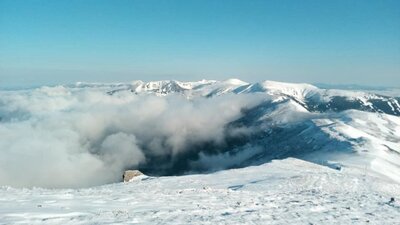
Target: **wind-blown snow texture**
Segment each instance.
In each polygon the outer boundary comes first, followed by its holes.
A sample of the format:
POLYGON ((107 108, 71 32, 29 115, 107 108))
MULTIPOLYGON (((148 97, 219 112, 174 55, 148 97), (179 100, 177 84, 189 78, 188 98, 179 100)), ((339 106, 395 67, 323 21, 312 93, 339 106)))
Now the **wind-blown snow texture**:
POLYGON ((373 176, 364 174, 364 170, 345 168, 341 171, 336 170, 292 158, 288 158, 259 166, 223 171, 212 174, 171 177, 140 177, 130 183, 120 183, 85 189, 17 189, 6 187, 0 188, 0 224, 391 224, 398 224, 400 215, 400 203, 390 201, 391 197, 400 195, 400 186, 373 176))
POLYGON ((223 81, 209 81, 189 82, 167 81, 148 82, 136 81, 129 84, 106 84, 78 83, 74 85, 47 87, 29 90, 0 91, 0 185, 10 185, 16 187, 83 187, 118 182, 124 169, 139 169, 150 175, 175 175, 200 172, 210 172, 223 169, 262 164, 271 160, 295 157, 332 167, 349 166, 362 168, 400 183, 400 106, 398 97, 380 95, 368 92, 321 89, 308 84, 294 84, 269 81, 251 84, 235 79, 223 81))

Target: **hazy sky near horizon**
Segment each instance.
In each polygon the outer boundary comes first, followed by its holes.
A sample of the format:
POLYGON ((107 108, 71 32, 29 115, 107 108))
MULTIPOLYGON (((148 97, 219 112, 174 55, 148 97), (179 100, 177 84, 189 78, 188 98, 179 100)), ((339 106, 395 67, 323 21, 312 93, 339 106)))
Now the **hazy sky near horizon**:
POLYGON ((380 0, 267 0, 261 1, 207 0, 5 0, 0 0, 0 87, 59 84, 79 81, 100 82, 171 79, 184 80, 213 79, 221 80, 234 77, 248 81, 274 80, 292 82, 394 86, 400 87, 400 0, 380 0))

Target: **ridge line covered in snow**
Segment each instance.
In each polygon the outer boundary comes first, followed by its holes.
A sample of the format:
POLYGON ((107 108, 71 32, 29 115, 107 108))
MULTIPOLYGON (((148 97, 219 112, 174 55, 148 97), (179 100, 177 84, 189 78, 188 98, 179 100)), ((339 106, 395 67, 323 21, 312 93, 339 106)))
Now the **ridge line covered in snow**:
POLYGON ((196 82, 162 81, 149 82, 135 81, 130 83, 92 84, 79 83, 74 86, 59 86, 17 91, 0 91, 0 136, 5 138, 0 139, 0 183, 18 186, 79 187, 110 183, 118 180, 123 170, 130 169, 140 169, 151 175, 176 175, 190 173, 202 173, 263 163, 288 157, 297 157, 325 165, 327 161, 336 161, 344 165, 361 165, 399 182, 400 142, 400 106, 398 99, 369 93, 320 89, 308 84, 296 84, 268 81, 250 84, 235 78, 223 81, 212 81, 204 80, 196 82), (69 176, 60 179, 58 175, 62 171, 68 171, 69 176), (24 169, 29 169, 32 178, 23 173, 24 169))

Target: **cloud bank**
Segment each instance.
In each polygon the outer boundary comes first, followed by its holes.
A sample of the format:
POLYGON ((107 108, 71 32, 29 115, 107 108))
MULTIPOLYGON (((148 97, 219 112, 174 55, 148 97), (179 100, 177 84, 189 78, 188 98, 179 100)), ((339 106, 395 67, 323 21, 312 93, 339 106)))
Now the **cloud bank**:
POLYGON ((216 151, 206 146, 223 146, 227 135, 241 135, 244 131, 238 128, 228 134, 224 126, 241 117, 244 109, 253 107, 263 101, 264 96, 254 94, 244 95, 226 95, 210 98, 197 98, 189 100, 179 94, 160 97, 153 95, 135 95, 128 91, 122 91, 110 95, 102 88, 68 88, 59 86, 20 91, 0 91, 0 185, 9 185, 19 187, 84 187, 120 181, 123 170, 130 168, 141 168, 159 172, 160 174, 167 173, 180 166, 188 166, 187 161, 196 161, 197 157, 204 156, 204 151, 216 151))

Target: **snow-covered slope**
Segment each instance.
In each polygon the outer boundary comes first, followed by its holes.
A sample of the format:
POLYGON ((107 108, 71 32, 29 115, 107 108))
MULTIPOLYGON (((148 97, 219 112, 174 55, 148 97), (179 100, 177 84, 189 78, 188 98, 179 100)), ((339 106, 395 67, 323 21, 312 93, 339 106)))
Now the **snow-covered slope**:
MULTIPOLYGON (((400 118, 400 106, 398 97, 379 95, 371 92, 330 89, 321 89, 309 84, 300 84, 266 81, 253 84, 234 79, 223 81, 206 81, 182 83, 186 88, 177 88, 166 91, 156 91, 157 94, 169 95, 178 92, 190 99, 201 97, 215 97, 230 94, 242 95, 261 94, 265 96, 265 101, 255 107, 244 110, 241 118, 228 124, 228 129, 237 128, 251 130, 251 134, 247 133, 239 138, 227 136, 225 144, 212 147, 219 149, 221 154, 200 154, 199 162, 188 162, 190 169, 194 167, 201 171, 207 170, 209 162, 224 161, 223 167, 238 167, 266 162, 272 159, 293 156, 309 160, 325 165, 329 165, 329 161, 335 160, 340 164, 352 164, 353 166, 364 167, 382 175, 400 182, 400 118)), ((155 93, 153 91, 135 88, 134 94, 144 94, 155 93)), ((175 81, 163 81, 172 84, 178 83, 175 81)), ((142 85, 148 86, 150 82, 142 85)))
POLYGON ((85 189, 16 189, 8 187, 0 187, 0 224, 397 224, 400 216, 400 205, 396 200, 400 194, 400 186, 370 175, 357 168, 345 168, 340 171, 292 158, 277 160, 263 165, 224 171, 212 174, 171 177, 140 177, 128 183, 120 183, 85 189), (389 202, 394 196, 395 202, 389 202))
POLYGON ((45 87, 33 90, 11 91, 2 91, 0 97, 0 134, 3 138, 0 142, 0 163, 0 184, 31 185, 57 187, 83 186, 113 182, 124 169, 140 169, 151 175, 172 175, 213 171, 265 163, 271 160, 295 157, 328 166, 347 166, 358 167, 400 183, 400 106, 398 97, 381 95, 367 92, 318 88, 312 85, 267 81, 256 83, 248 83, 234 78, 223 81, 205 80, 194 82, 164 81, 104 84, 98 83, 79 83, 67 86, 45 87), (57 174, 67 168, 69 173, 78 175, 59 180, 57 174), (30 170, 34 178, 28 178, 18 167, 30 170), (100 179, 91 179, 95 173, 108 174, 100 179), (42 158, 30 158, 36 156, 44 155, 51 158, 49 163, 42 158), (88 163, 93 165, 92 169, 81 173, 88 163), (52 174, 46 172, 45 167, 51 167, 52 174), (44 177, 49 177, 54 184, 49 184, 44 177), (52 162, 62 162, 63 168, 52 162))
POLYGON ((295 84, 269 81, 249 83, 235 79, 222 81, 208 81, 188 82, 168 81, 117 83, 113 84, 89 83, 24 90, 0 91, 0 192, 0 224, 167 224, 331 224, 396 224, 400 215, 399 195, 400 197, 400 97, 395 95, 386 96, 375 92, 323 89, 307 84, 295 84), (127 169, 139 169, 150 177, 142 177, 128 184, 120 183, 122 172, 127 169), (84 189, 44 189, 48 188, 91 187, 84 189))

